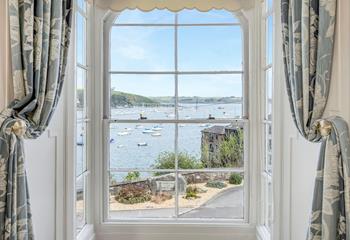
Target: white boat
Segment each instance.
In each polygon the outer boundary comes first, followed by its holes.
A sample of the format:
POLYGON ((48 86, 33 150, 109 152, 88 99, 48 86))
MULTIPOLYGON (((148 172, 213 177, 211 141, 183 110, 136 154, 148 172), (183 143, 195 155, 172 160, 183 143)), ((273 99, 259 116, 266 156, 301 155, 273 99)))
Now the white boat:
POLYGON ((134 129, 129 128, 125 128, 125 131, 132 131, 134 129))
POLYGON ((145 127, 141 125, 136 125, 136 127, 134 128, 139 129, 143 129, 145 127))
POLYGON ((123 132, 118 132, 117 135, 119 136, 123 136, 131 134, 130 133, 125 131, 123 132))
POLYGON ((167 117, 170 118, 174 118, 175 116, 175 114, 168 114, 167 117))
POLYGON ((158 126, 154 126, 152 129, 152 131, 160 131, 164 128, 158 126))
POLYGON ((208 124, 201 124, 200 127, 210 127, 212 125, 208 124))
POLYGON ((125 146, 121 144, 116 147, 118 148, 123 148, 125 146))
POLYGON ((179 124, 179 127, 185 127, 185 125, 183 124, 179 124))
POLYGON ((151 136, 156 137, 162 136, 161 135, 161 133, 157 132, 159 133, 155 133, 151 134, 151 136))
POLYGON ((141 143, 136 144, 139 146, 147 146, 149 145, 145 142, 141 142, 141 143))
POLYGON ((151 129, 146 128, 147 129, 145 129, 141 132, 144 134, 150 134, 155 132, 151 129))

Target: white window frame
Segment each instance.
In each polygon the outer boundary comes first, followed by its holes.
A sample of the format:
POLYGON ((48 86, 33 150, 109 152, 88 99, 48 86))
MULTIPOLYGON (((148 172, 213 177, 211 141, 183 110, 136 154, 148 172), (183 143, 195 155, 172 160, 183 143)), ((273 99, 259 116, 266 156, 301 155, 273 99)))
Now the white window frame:
MULTIPOLYGON (((175 24, 114 24, 117 17, 117 13, 111 13, 104 19, 104 46, 110 46, 110 33, 113 26, 136 26, 145 27, 149 26, 168 27, 174 27, 175 71, 112 71, 109 69, 110 63, 110 47, 104 49, 104 74, 103 123, 103 139, 104 153, 103 162, 104 160, 103 173, 104 177, 103 218, 103 222, 114 222, 118 223, 127 221, 130 222, 161 222, 165 221, 170 223, 174 222, 193 223, 248 223, 250 207, 249 204, 249 191, 250 175, 248 157, 249 159, 249 147, 250 143, 249 128, 250 122, 248 117, 249 113, 248 99, 249 97, 249 79, 248 75, 249 69, 248 58, 248 42, 243 40, 248 39, 247 21, 243 15, 238 12, 234 14, 240 22, 238 23, 177 24, 177 15, 175 15, 175 24), (213 169, 198 169, 182 170, 177 167, 177 159, 175 159, 175 169, 164 169, 160 170, 154 169, 138 169, 134 168, 126 169, 122 169, 123 172, 128 171, 151 172, 159 171, 175 173, 175 193, 178 197, 177 183, 178 177, 178 173, 191 171, 202 172, 244 172, 245 179, 244 186, 244 213, 243 219, 186 219, 178 218, 179 211, 177 202, 178 198, 175 199, 175 218, 168 219, 162 218, 132 219, 111 219, 108 217, 109 213, 108 207, 109 195, 108 189, 109 183, 109 138, 109 127, 111 123, 140 123, 144 124, 151 123, 168 123, 175 124, 176 128, 180 124, 193 123, 191 124, 204 123, 223 123, 242 124, 244 127, 244 138, 246 142, 244 145, 244 170, 235 168, 213 169), (111 74, 171 74, 175 76, 175 96, 177 96, 178 90, 178 75, 225 74, 242 74, 242 96, 243 100, 242 111, 242 118, 222 119, 198 119, 184 120, 177 117, 173 120, 128 120, 114 119, 110 118, 109 108, 110 78, 111 74), (178 71, 177 66, 178 61, 177 56, 177 29, 182 26, 190 27, 207 26, 240 26, 242 33, 242 59, 243 65, 241 71, 178 71)), ((178 141, 175 141, 175 153, 177 153, 178 145, 178 141)), ((175 115, 178 116, 177 109, 179 108, 175 102, 175 115)), ((116 172, 122 171, 116 168, 116 172)))
MULTIPOLYGON (((244 90, 249 99, 249 113, 260 113, 258 114, 250 114, 249 129, 249 145, 254 147, 249 148, 249 165, 248 169, 250 177, 248 185, 250 192, 248 202, 249 209, 248 222, 234 223, 224 222, 220 223, 206 222, 197 223, 183 222, 152 222, 148 221, 140 222, 131 221, 115 222, 106 222, 103 208, 105 191, 104 186, 105 177, 103 173, 104 167, 103 156, 105 152, 103 146, 104 136, 101 129, 106 129, 103 109, 103 96, 104 88, 102 79, 105 77, 104 73, 108 71, 104 49, 106 38, 104 28, 112 12, 93 7, 93 19, 90 26, 92 34, 91 39, 91 46, 94 46, 91 57, 93 67, 90 72, 94 79, 92 87, 94 90, 89 97, 93 100, 91 106, 91 122, 93 139, 91 144, 95 147, 91 153, 92 163, 91 174, 93 180, 91 184, 93 194, 90 200, 94 203, 90 206, 96 237, 100 239, 108 239, 121 238, 125 239, 156 238, 160 236, 172 236, 178 239, 191 239, 196 236, 204 240, 214 239, 226 239, 230 237, 236 237, 249 240, 259 238, 259 214, 261 207, 260 193, 261 189, 260 167, 261 155, 260 147, 261 143, 261 121, 260 114, 261 88, 260 84, 261 76, 260 60, 261 52, 260 30, 261 20, 260 0, 256 2, 255 8, 242 12, 247 21, 242 21, 245 41, 244 49, 250 59, 245 59, 244 70, 249 76, 250 86, 244 90)), ((276 197, 280 191, 280 179, 278 168, 281 168, 280 158, 276 161, 276 156, 280 156, 281 150, 277 146, 280 138, 279 131, 274 131, 273 139, 277 136, 274 151, 274 176, 274 189, 275 207, 279 204, 280 197, 276 197)), ((274 96, 276 102, 273 111, 279 110, 281 95, 280 91, 281 85, 278 80, 274 87, 279 90, 274 96)), ((275 210, 274 235, 276 240, 280 239, 277 226, 281 217, 275 210)), ((282 76, 281 70, 279 65, 274 74, 282 76)), ((276 113, 273 117, 273 122, 278 123, 278 118, 276 113)))
MULTIPOLYGON (((274 13, 274 2, 272 7, 268 9, 267 2, 270 0, 266 0, 261 3, 261 77, 261 98, 262 108, 261 120, 262 136, 261 140, 263 144, 261 150, 261 175, 260 200, 262 204, 259 221, 260 233, 263 237, 263 239, 271 239, 272 225, 271 228, 267 225, 269 220, 268 218, 269 204, 268 198, 271 198, 272 204, 271 208, 273 209, 273 195, 269 195, 268 188, 269 183, 272 188, 274 183, 273 178, 273 161, 271 168, 272 173, 267 170, 267 158, 269 154, 273 158, 274 143, 273 139, 274 127, 273 114, 271 120, 266 118, 268 112, 267 93, 268 95, 267 82, 268 77, 267 75, 268 71, 271 71, 272 79, 272 106, 271 111, 273 112, 274 100, 274 88, 273 84, 274 76, 274 59, 273 55, 275 51, 272 50, 271 63, 265 61, 268 59, 267 38, 269 33, 267 32, 268 26, 268 19, 271 17, 273 21, 273 27, 275 18, 274 13), (272 151, 268 152, 267 148, 269 137, 268 138, 267 128, 271 128, 271 132, 270 136, 272 143, 272 151)), ((273 28, 272 38, 272 42, 274 42, 274 33, 275 29, 273 28)))
POLYGON ((90 5, 88 0, 84 0, 86 5, 86 13, 78 7, 77 0, 73 0, 73 8, 72 21, 73 25, 71 35, 71 45, 68 60, 68 68, 69 70, 67 80, 65 83, 65 90, 67 95, 66 100, 67 113, 68 119, 66 123, 67 130, 66 153, 66 168, 67 172, 66 189, 66 210, 65 233, 65 239, 87 239, 87 236, 93 236, 93 211, 91 210, 93 202, 93 197, 91 189, 91 174, 92 164, 91 159, 92 153, 91 148, 92 144, 91 137, 92 132, 91 119, 91 106, 93 102, 92 95, 92 74, 93 72, 91 68, 92 64, 90 47, 94 41, 90 41, 92 34, 91 27, 91 20, 94 7, 90 5), (85 69, 86 73, 85 96, 86 114, 81 121, 85 123, 86 128, 85 133, 86 144, 85 151, 86 166, 84 172, 76 177, 76 148, 77 138, 76 134, 78 121, 76 115, 77 110, 76 105, 76 90, 77 68, 85 69), (75 26, 77 13, 84 17, 86 21, 85 32, 85 59, 86 63, 83 65, 77 62, 76 49, 76 30, 75 26), (81 178, 85 178, 84 191, 84 197, 85 205, 84 207, 86 223, 81 230, 77 233, 76 220, 76 181, 81 178))

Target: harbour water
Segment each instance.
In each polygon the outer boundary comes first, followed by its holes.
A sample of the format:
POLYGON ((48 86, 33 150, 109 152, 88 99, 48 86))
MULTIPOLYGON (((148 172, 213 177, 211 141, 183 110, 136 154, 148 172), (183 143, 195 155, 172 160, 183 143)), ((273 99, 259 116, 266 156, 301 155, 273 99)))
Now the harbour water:
MULTIPOLYGON (((109 165, 112 172, 116 170, 121 171, 124 169, 136 168, 151 169, 155 161, 162 152, 174 152, 176 143, 175 134, 175 124, 140 123, 112 123, 110 126, 110 141, 109 148, 110 160, 109 165)), ((199 119, 197 118, 207 119, 209 115, 219 119, 229 119, 241 117, 242 108, 242 104, 234 104, 181 104, 179 111, 179 119, 199 119)), ((178 125, 178 138, 177 143, 179 152, 186 152, 200 160, 202 130, 211 126, 220 124, 187 123, 178 125)), ((134 120, 139 118, 141 114, 149 120, 156 119, 175 119, 173 107, 124 107, 111 110, 111 119, 130 119, 134 120)), ((127 173, 112 174, 119 180, 122 179, 127 173)), ((228 125, 231 123, 229 120, 221 125, 228 125)), ((79 158, 79 149, 84 146, 78 146, 78 160, 79 158)), ((148 173, 141 174, 147 176, 148 173)))

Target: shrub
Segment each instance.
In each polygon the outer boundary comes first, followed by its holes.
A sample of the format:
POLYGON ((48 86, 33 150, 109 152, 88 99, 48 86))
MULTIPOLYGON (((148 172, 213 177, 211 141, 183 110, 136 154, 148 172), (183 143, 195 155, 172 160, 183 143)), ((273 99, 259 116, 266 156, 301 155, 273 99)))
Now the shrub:
POLYGON ((118 202, 125 204, 133 204, 146 202, 151 200, 151 196, 150 191, 148 191, 145 189, 139 186, 133 185, 127 185, 119 190, 115 198, 118 202))
POLYGON ((237 173, 232 173, 229 178, 229 183, 232 184, 238 185, 241 184, 243 179, 241 175, 237 173))
POLYGON ((172 195, 169 193, 160 193, 154 196, 152 196, 151 202, 153 202, 157 204, 159 204, 167 200, 168 200, 172 199, 172 195))
MULTIPOLYGON (((186 152, 180 152, 178 155, 178 167, 182 169, 194 169, 203 168, 202 164, 196 157, 191 155, 186 152)), ((175 153, 173 152, 164 152, 160 153, 155 163, 152 167, 156 168, 157 169, 174 169, 175 167, 175 153)), ((160 175, 163 173, 155 173, 155 175, 160 175)))
POLYGON ((223 182, 215 180, 209 180, 205 186, 208 187, 212 188, 216 188, 221 189, 227 187, 227 186, 228 185, 223 182))
POLYGON ((131 171, 133 172, 128 172, 127 176, 123 179, 126 181, 135 181, 139 179, 140 177, 140 172, 136 171, 131 171))
POLYGON ((225 167, 243 167, 243 154, 244 148, 243 137, 243 129, 238 128, 223 140, 219 142, 221 140, 216 140, 218 144, 219 144, 218 149, 210 150, 209 143, 202 144, 201 151, 201 160, 205 168, 206 167, 218 168, 225 167), (213 154, 208 154, 211 152, 213 154))
POLYGON ((190 186, 186 188, 186 195, 183 197, 186 199, 193 199, 200 198, 200 196, 196 195, 199 193, 199 189, 197 187, 193 186, 190 186))

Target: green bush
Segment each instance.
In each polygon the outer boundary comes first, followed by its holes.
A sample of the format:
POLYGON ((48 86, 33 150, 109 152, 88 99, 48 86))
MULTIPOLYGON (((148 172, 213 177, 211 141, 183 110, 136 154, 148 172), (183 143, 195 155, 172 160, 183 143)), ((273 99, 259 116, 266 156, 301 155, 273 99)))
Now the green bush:
POLYGON ((209 180, 205 186, 208 187, 212 188, 216 188, 221 189, 227 187, 227 186, 228 185, 223 182, 215 180, 209 180))
POLYGON ((151 200, 151 196, 150 192, 146 190, 142 187, 134 185, 127 185, 119 190, 115 198, 119 203, 128 204, 133 204, 146 202, 151 200))
POLYGON ((232 184, 239 185, 241 184, 243 179, 241 175, 237 173, 232 173, 229 178, 229 183, 232 184))
POLYGON ((244 150, 243 133, 243 129, 238 128, 228 136, 226 136, 224 140, 217 139, 215 140, 218 148, 214 150, 210 150, 210 142, 204 142, 201 147, 201 160, 204 166, 210 168, 233 167, 243 167, 243 154, 244 150))
POLYGON ((128 172, 127 176, 125 176, 124 180, 127 181, 135 181, 139 179, 140 177, 140 172, 136 171, 131 171, 133 172, 128 172))
POLYGON ((193 199, 200 198, 200 196, 198 196, 199 190, 197 187, 193 186, 190 186, 186 188, 186 195, 183 197, 186 199, 193 199))
MULTIPOLYGON (((196 169, 203 168, 202 164, 196 157, 191 155, 186 152, 182 152, 178 153, 178 167, 181 169, 196 169)), ((160 153, 155 163, 152 167, 156 169, 174 169, 175 167, 175 153, 173 152, 163 152, 161 153, 160 153)), ((160 175, 165 173, 155 173, 155 175, 160 175)))

